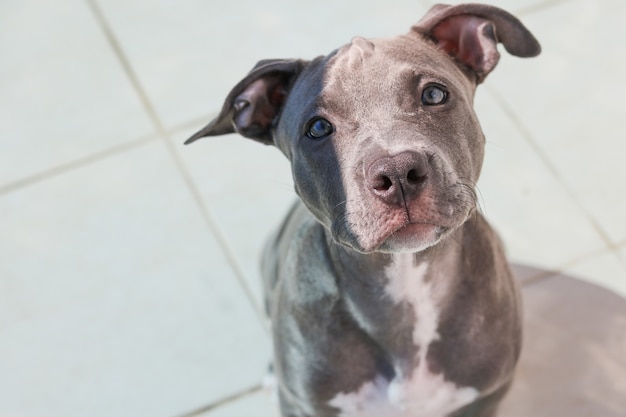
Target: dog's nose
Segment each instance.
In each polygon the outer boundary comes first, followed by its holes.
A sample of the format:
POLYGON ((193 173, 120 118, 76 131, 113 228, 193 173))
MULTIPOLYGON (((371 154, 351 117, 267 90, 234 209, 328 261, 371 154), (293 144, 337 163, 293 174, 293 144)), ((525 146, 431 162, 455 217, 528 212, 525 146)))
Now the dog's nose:
POLYGON ((389 205, 398 206, 402 206, 418 196, 424 188, 428 179, 429 169, 428 159, 423 153, 407 151, 393 156, 387 156, 377 159, 367 168, 366 175, 367 184, 371 192, 377 197, 389 205))

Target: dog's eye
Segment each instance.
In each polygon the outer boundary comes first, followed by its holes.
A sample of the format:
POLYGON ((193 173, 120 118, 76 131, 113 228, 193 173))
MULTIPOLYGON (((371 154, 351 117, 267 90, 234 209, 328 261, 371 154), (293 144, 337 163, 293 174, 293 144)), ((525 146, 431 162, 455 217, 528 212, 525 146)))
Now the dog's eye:
POLYGON ((441 87, 436 85, 429 85, 423 90, 422 95, 422 103, 425 105, 437 105, 442 104, 446 101, 448 93, 441 87))
POLYGON ((307 130, 307 137, 314 139, 320 139, 330 135, 334 129, 331 123, 327 120, 323 118, 315 118, 309 122, 307 130))

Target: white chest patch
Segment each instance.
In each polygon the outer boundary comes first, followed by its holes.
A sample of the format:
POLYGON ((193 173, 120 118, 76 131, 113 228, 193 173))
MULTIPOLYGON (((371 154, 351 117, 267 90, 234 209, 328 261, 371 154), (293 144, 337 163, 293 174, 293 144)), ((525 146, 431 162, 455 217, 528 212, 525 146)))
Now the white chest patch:
POLYGON ((386 290, 393 300, 397 303, 408 302, 412 307, 415 313, 416 321, 413 331, 413 340, 416 346, 420 347, 419 355, 422 359, 425 355, 426 349, 431 342, 440 339, 437 330, 439 318, 439 310, 436 305, 434 290, 432 286, 432 281, 426 284, 425 279, 429 264, 425 263, 414 266, 412 256, 398 256, 398 259, 387 268, 386 273, 389 280, 386 290))
POLYGON ((339 417, 444 417, 454 411, 474 401, 479 395, 478 391, 471 387, 460 387, 453 383, 445 380, 443 374, 434 374, 428 368, 426 357, 428 346, 441 337, 437 332, 440 311, 437 305, 438 295, 446 288, 435 287, 433 281, 425 282, 428 263, 414 265, 412 255, 398 257, 386 270, 389 282, 386 289, 391 298, 397 303, 408 302, 415 311, 416 322, 413 331, 413 341, 419 348, 417 366, 409 375, 403 375, 399 369, 395 377, 391 382, 381 377, 363 384, 357 391, 337 394, 328 404, 340 410, 339 417))

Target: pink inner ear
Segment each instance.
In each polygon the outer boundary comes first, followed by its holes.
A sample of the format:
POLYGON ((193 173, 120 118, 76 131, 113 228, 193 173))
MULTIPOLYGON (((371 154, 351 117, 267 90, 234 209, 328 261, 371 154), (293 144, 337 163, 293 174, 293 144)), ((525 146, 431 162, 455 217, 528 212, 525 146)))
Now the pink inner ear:
POLYGON ((260 79, 250 84, 243 93, 238 96, 235 101, 245 101, 247 104, 241 110, 237 111, 233 119, 235 130, 239 133, 245 136, 250 131, 264 130, 268 128, 275 115, 273 108, 269 102, 268 97, 268 86, 266 80, 260 79))
POLYGON ((459 15, 444 20, 431 31, 432 35, 440 47, 458 60, 472 69, 478 74, 480 79, 490 72, 496 65, 499 59, 499 54, 497 50, 497 42, 494 25, 488 19, 467 15, 459 15))

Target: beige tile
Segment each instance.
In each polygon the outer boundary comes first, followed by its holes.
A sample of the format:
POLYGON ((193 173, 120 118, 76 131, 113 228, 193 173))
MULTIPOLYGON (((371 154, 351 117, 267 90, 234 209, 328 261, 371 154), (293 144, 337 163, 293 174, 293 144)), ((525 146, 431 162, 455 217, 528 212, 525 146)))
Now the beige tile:
POLYGON ((221 398, 257 383, 264 375, 270 355, 269 339, 215 241, 212 237, 162 143, 154 143, 124 154, 0 197, 0 228, 4 237, 0 240, 0 367, 0 415, 126 416, 171 416, 221 398))
POLYGON ((0 125, 0 186, 143 136, 152 132, 153 128, 144 114, 141 104, 85 3, 68 0, 49 2, 27 0, 16 2, 1 2, 0 7, 0 54, 2 61, 0 68, 0 113, 3 121, 0 125))

